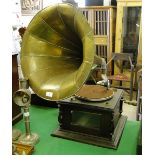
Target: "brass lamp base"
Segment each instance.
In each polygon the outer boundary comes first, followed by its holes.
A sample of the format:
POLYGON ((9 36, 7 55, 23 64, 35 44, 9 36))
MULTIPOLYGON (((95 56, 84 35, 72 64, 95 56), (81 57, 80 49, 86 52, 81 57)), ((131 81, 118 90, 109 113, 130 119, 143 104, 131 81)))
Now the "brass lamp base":
POLYGON ((24 144, 30 145, 34 145, 39 142, 39 136, 35 133, 33 133, 28 135, 24 134, 23 134, 19 137, 18 142, 24 144))

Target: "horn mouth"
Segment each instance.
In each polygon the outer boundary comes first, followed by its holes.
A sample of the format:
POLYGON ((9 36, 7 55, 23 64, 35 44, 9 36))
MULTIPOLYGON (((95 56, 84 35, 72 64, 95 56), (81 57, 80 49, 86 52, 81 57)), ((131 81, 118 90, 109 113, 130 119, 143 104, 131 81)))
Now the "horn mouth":
POLYGON ((57 101, 71 96, 75 94, 81 87, 83 85, 89 74, 94 60, 94 56, 95 50, 92 30, 87 22, 86 18, 83 15, 77 8, 70 4, 59 4, 47 7, 39 12, 32 20, 29 25, 24 35, 22 43, 21 58, 21 65, 24 77, 29 79, 30 86, 35 93, 39 96, 47 100, 57 101))

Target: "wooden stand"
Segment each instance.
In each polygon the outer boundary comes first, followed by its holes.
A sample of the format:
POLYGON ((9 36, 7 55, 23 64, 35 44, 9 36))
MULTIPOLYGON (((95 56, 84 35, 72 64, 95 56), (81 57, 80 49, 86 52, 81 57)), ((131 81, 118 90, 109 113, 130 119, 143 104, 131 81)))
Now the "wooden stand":
POLYGON ((117 149, 125 124, 127 117, 121 115, 122 111, 122 101, 123 91, 118 89, 117 89, 114 94, 113 98, 107 101, 97 102, 87 102, 79 100, 73 97, 67 99, 59 102, 59 116, 58 118, 60 128, 57 130, 50 135, 68 139, 69 139, 82 142, 99 146, 117 149))

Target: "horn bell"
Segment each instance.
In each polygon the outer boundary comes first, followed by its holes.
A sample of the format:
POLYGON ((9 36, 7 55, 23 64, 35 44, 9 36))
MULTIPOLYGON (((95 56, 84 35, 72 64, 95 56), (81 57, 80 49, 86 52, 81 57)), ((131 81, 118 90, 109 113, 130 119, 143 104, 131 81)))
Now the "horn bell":
POLYGON ((33 91, 39 96, 47 100, 55 101, 63 99, 69 97, 73 95, 79 90, 86 80, 91 70, 94 60, 95 48, 93 36, 93 32, 88 23, 86 19, 79 9, 70 4, 60 4, 54 5, 45 8, 36 14, 28 26, 23 38, 22 44, 21 55, 21 65, 24 78, 29 79, 29 84, 33 91))

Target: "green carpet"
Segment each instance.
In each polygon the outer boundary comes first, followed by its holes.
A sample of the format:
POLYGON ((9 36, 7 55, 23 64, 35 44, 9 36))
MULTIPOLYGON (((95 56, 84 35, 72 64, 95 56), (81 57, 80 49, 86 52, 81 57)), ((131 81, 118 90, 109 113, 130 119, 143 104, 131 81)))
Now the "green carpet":
MULTIPOLYGON (((136 155, 136 149, 140 124, 139 122, 133 121, 127 121, 119 146, 117 150, 109 149, 95 146, 77 142, 59 138, 50 136, 50 135, 54 130, 58 128, 58 120, 57 122, 58 114, 58 109, 47 107, 43 107, 31 105, 30 110, 31 131, 36 133, 40 136, 40 140, 38 144, 35 145, 35 151, 32 155, 136 155)), ((22 120, 16 124, 12 127, 19 129, 23 132, 25 132, 24 124, 22 120)))

